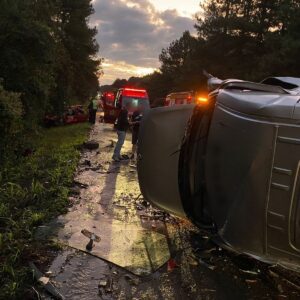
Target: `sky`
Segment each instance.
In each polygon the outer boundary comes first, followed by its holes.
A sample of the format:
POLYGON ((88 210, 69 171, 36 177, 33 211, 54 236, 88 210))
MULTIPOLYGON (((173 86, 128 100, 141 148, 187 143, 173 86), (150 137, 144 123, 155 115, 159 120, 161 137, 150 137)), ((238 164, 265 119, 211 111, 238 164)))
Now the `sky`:
POLYGON ((201 0, 93 0, 95 12, 90 21, 92 26, 96 26, 98 30, 97 39, 100 46, 100 56, 104 58, 103 66, 104 74, 100 81, 100 85, 110 84, 117 78, 128 78, 132 76, 141 76, 152 73, 155 69, 159 68, 159 62, 158 58, 162 48, 166 48, 173 40, 178 39, 185 30, 194 31, 195 15, 199 9, 199 4, 201 0))

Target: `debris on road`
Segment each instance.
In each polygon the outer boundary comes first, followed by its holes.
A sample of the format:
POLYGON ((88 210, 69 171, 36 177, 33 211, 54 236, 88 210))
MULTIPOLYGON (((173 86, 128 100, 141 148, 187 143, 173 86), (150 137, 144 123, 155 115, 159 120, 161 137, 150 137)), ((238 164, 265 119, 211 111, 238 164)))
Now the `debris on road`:
POLYGON ((194 255, 190 255, 186 258, 188 259, 188 263, 192 266, 198 266, 199 264, 195 256, 194 255))
POLYGON ((106 287, 108 283, 108 280, 107 279, 104 279, 100 280, 98 287, 99 286, 101 288, 106 287))
POLYGON ((213 271, 216 269, 216 266, 209 263, 205 261, 203 260, 205 259, 199 259, 199 264, 206 267, 207 268, 213 271))
POLYGON ((93 233, 85 229, 84 228, 81 232, 82 234, 90 239, 94 240, 96 242, 100 242, 101 240, 101 238, 93 233))
POLYGON ((241 272, 247 274, 257 276, 259 275, 259 272, 257 271, 246 270, 240 269, 241 272))
POLYGON ((100 242, 101 240, 101 238, 93 233, 85 229, 84 228, 81 232, 84 236, 88 237, 90 240, 86 246, 86 249, 89 251, 91 251, 93 247, 93 243, 94 241, 96 242, 100 242))
POLYGON ((87 142, 86 141, 83 145, 84 148, 90 150, 97 150, 99 147, 99 143, 93 140, 87 142))
POLYGON ((128 274, 125 274, 124 278, 132 285, 136 285, 137 286, 140 282, 140 280, 139 279, 128 274))
POLYGON ((255 279, 246 279, 245 282, 250 285, 258 283, 257 282, 257 280, 255 279))
POLYGON ((174 259, 171 258, 168 262, 167 265, 167 270, 168 272, 172 272, 174 269, 179 267, 179 266, 174 259))
POLYGON ((64 300, 65 298, 64 296, 60 294, 60 292, 56 289, 52 283, 51 283, 49 278, 44 276, 42 272, 37 268, 33 262, 30 262, 29 265, 33 272, 34 277, 44 288, 44 289, 56 299, 60 300, 64 300))

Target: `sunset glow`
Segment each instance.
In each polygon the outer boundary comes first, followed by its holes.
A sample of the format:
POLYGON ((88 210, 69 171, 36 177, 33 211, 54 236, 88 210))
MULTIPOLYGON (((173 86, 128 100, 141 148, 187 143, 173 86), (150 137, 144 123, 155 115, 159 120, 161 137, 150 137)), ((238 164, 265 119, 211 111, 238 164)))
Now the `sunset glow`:
POLYGON ((158 69, 160 65, 158 57, 162 49, 168 47, 170 43, 181 36, 184 31, 189 30, 193 35, 195 32, 194 25, 195 21, 194 16, 200 10, 199 0, 187 0, 183 2, 182 0, 113 0, 93 0, 95 13, 90 22, 92 26, 96 26, 98 30, 97 40, 100 45, 100 56, 104 58, 103 70, 104 74, 101 78, 100 85, 110 84, 117 78, 128 78, 132 76, 143 76, 149 74, 158 69))

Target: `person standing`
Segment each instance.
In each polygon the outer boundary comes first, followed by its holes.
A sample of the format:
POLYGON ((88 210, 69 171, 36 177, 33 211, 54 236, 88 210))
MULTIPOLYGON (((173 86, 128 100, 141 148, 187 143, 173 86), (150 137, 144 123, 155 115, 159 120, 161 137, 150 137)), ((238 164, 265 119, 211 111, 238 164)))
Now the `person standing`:
POLYGON ((142 119, 143 107, 144 106, 139 106, 137 110, 135 111, 134 112, 131 119, 132 129, 132 153, 130 158, 133 159, 135 158, 135 155, 137 151, 138 138, 139 134, 140 123, 142 119))
POLYGON ((121 150, 125 141, 126 135, 126 133, 129 127, 128 112, 129 107, 130 109, 130 105, 129 103, 124 107, 122 107, 118 117, 117 119, 116 128, 118 137, 118 141, 117 142, 114 150, 113 159, 116 162, 120 162, 118 161, 122 160, 121 154, 121 150))
POLYGON ((91 124, 95 124, 96 120, 96 116, 98 108, 98 99, 94 98, 90 103, 88 109, 89 107, 89 121, 91 124))

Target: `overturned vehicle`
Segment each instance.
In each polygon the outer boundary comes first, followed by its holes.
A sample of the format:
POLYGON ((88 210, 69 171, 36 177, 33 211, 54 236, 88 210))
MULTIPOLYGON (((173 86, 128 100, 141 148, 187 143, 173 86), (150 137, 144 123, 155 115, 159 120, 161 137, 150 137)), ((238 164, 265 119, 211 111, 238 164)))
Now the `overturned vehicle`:
POLYGON ((146 199, 160 208, 184 218, 188 218, 199 227, 209 230, 219 243, 239 253, 244 253, 269 263, 278 264, 300 271, 300 79, 287 77, 281 78, 269 78, 260 83, 232 80, 221 81, 215 78, 209 78, 209 86, 215 88, 210 94, 207 102, 203 102, 198 105, 185 105, 152 109, 145 115, 140 134, 138 161, 138 172, 141 191, 146 199))

